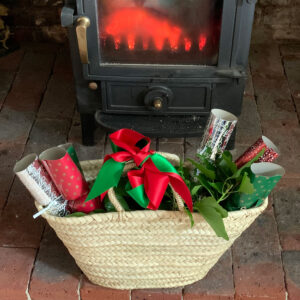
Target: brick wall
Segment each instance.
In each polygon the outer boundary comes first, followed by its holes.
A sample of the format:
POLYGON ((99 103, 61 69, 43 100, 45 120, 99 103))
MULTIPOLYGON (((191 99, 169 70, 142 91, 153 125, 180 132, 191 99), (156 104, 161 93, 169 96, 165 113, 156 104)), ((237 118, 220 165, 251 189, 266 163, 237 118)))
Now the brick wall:
POLYGON ((256 40, 265 39, 270 37, 276 40, 300 40, 300 0, 258 0, 256 7, 254 27, 253 30, 253 35, 256 40))
POLYGON ((15 38, 19 41, 52 41, 62 43, 66 40, 66 32, 65 28, 62 28, 60 24, 60 14, 63 4, 63 0, 15 0, 11 8, 10 13, 13 17, 15 38))
MULTIPOLYGON (((15 25, 15 35, 17 40, 21 41, 28 40, 64 42, 66 38, 66 30, 60 26, 60 11, 63 4, 63 0, 15 0, 11 10, 15 25)), ((255 19, 254 30, 254 37, 258 39, 264 39, 268 38, 283 39, 300 40, 300 0, 258 0, 255 19)))

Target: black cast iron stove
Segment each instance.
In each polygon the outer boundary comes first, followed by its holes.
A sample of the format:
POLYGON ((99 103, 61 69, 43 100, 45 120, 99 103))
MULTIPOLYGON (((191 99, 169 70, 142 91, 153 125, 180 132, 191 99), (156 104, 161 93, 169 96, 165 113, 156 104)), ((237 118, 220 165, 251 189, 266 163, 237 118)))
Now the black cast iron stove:
POLYGON ((134 129, 149 136, 181 137, 201 135, 211 108, 221 108, 240 115, 246 76, 246 70, 254 11, 256 1, 246 0, 66 0, 61 16, 63 26, 69 27, 69 35, 78 106, 82 121, 83 143, 87 145, 93 144, 93 132, 95 121, 112 131, 125 127, 134 129))

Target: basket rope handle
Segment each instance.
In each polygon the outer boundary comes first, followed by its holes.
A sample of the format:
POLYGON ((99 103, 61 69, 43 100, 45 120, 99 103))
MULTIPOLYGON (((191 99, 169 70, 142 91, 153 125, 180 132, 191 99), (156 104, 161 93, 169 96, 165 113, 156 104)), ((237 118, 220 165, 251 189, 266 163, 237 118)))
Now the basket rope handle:
MULTIPOLYGON (((115 208, 117 212, 123 212, 124 210, 117 198, 113 187, 108 192, 108 196, 112 204, 115 208)), ((179 165, 180 163, 180 158, 175 154, 173 154, 165 152, 157 152, 155 153, 159 154, 175 165, 179 165)), ((179 211, 184 211, 184 203, 182 199, 179 194, 175 191, 171 184, 170 185, 170 186, 177 204, 179 211)), ((129 162, 125 165, 124 172, 128 172, 128 171, 136 166, 133 162, 129 162)))

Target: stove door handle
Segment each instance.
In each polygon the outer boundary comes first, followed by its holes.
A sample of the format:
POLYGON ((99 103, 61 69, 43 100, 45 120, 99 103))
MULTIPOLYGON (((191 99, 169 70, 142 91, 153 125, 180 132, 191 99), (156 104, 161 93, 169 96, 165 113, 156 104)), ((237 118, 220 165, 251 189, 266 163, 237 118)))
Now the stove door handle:
POLYGON ((90 21, 89 18, 85 17, 79 17, 76 22, 77 22, 76 27, 76 32, 78 44, 79 52, 82 65, 83 64, 87 64, 89 63, 88 56, 87 37, 87 29, 90 25, 90 21))

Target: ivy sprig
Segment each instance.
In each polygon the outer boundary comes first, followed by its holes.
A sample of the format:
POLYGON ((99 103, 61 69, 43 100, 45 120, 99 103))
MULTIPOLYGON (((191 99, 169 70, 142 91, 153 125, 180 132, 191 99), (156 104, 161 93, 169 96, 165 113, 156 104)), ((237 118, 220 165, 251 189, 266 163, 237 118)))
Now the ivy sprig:
MULTIPOLYGON (((227 217, 229 213, 219 204, 229 198, 233 193, 240 193, 251 194, 254 192, 254 188, 250 180, 249 173, 250 175, 249 169, 252 163, 258 160, 263 154, 265 150, 262 150, 249 162, 239 169, 237 167, 233 160, 231 153, 229 151, 225 151, 217 156, 214 162, 206 158, 206 156, 202 154, 197 154, 199 161, 188 159, 189 162, 194 166, 194 170, 190 178, 185 177, 184 179, 191 191, 194 204, 194 210, 200 213, 209 224, 218 236, 228 240, 229 238, 224 225, 223 219, 227 217)), ((181 171, 180 175, 186 174, 186 171, 181 171)))

